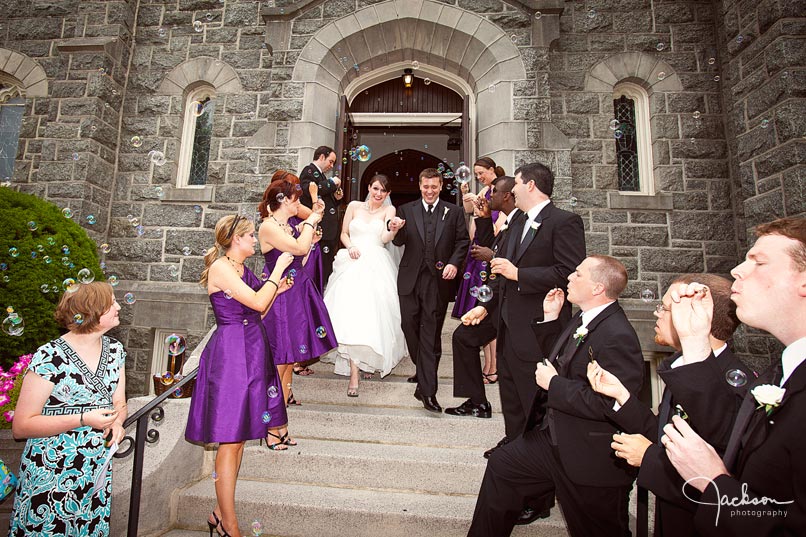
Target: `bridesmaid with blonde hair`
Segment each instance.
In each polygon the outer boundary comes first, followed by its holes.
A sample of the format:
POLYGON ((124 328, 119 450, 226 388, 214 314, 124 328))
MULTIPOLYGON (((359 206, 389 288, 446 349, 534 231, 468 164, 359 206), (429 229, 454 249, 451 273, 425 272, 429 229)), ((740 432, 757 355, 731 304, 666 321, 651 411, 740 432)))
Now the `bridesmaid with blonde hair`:
POLYGON ((245 440, 264 439, 268 428, 270 435, 278 439, 275 449, 288 449, 284 442, 287 435, 287 417, 279 379, 262 319, 277 297, 293 284, 281 275, 294 258, 289 254, 280 254, 273 270, 264 283, 244 265, 244 260, 254 254, 257 240, 253 223, 244 216, 230 215, 219 219, 215 229, 215 245, 208 250, 204 258, 206 267, 202 273, 200 283, 206 287, 216 319, 217 326, 201 356, 185 434, 187 441, 199 443, 218 443, 214 476, 217 502, 208 520, 211 536, 214 530, 221 536, 240 537, 235 508, 235 491, 245 440))

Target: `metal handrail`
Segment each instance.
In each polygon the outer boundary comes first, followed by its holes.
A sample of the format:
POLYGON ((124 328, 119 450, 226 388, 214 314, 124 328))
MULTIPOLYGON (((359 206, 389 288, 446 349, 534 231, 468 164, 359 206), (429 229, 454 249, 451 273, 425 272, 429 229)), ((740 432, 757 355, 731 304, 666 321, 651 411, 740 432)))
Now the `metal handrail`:
POLYGON ((180 389, 195 378, 198 372, 198 367, 169 389, 157 396, 124 421, 123 425, 124 431, 136 422, 137 425, 134 438, 126 434, 121 443, 128 440, 129 444, 126 449, 117 451, 113 457, 123 458, 129 455, 133 450, 134 454, 130 493, 129 515, 127 529, 127 537, 137 537, 139 521, 144 452, 145 443, 155 443, 159 438, 159 432, 155 429, 148 429, 148 422, 149 418, 158 424, 164 417, 164 411, 160 404, 178 389, 180 389))

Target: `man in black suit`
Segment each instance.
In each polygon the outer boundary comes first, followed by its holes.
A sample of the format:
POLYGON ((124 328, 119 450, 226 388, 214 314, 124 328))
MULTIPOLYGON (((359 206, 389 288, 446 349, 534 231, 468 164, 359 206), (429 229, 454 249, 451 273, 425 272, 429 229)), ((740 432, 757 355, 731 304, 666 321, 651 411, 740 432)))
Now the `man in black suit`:
MULTIPOLYGON (((499 443, 499 447, 524 431, 529 410, 537 388, 532 380, 536 362, 546 355, 548 349, 542 348, 531 332, 530 324, 533 319, 542 317, 541 305, 548 291, 557 287, 565 288, 567 277, 585 257, 585 240, 582 220, 578 215, 557 208, 549 199, 553 191, 554 179, 552 172, 543 164, 533 163, 517 168, 512 191, 516 207, 522 212, 511 224, 506 247, 490 263, 491 271, 497 275, 493 298, 490 302, 476 306, 464 316, 469 324, 477 324, 494 311, 493 322, 497 329, 499 389, 505 424, 505 436, 499 443)), ((560 315, 562 321, 571 317, 571 306, 566 304, 560 315)))
MULTIPOLYGON (((731 351, 726 343, 739 325, 735 305, 731 300, 731 282, 723 277, 709 274, 685 274, 675 278, 656 309, 655 343, 675 348, 678 352, 662 362, 656 370, 666 387, 656 416, 649 407, 628 391, 616 377, 594 362, 588 366, 588 377, 594 390, 615 399, 619 406, 612 419, 626 434, 615 435, 613 445, 616 455, 639 469, 638 484, 654 493, 656 498, 655 521, 655 537, 681 537, 697 535, 694 525, 694 504, 686 499, 683 492, 684 481, 680 478, 659 442, 663 426, 669 422, 672 415, 682 415, 695 430, 721 453, 725 450, 734 420, 747 390, 747 383, 756 376, 731 351), (681 345, 671 314, 671 293, 674 285, 687 283, 700 282, 709 287, 714 305, 713 321, 709 339, 714 358, 692 362, 679 353, 681 345)), ((689 497, 696 491, 688 489, 689 497)))
POLYGON ((398 246, 406 245, 399 265, 398 286, 403 331, 409 353, 416 367, 417 388, 414 395, 428 411, 443 412, 436 398, 441 331, 448 303, 455 296, 457 272, 467 254, 469 238, 462 208, 439 199, 443 178, 435 168, 427 168, 420 173, 419 180, 421 199, 401 206, 387 228, 396 233, 392 242, 398 246))
MULTIPOLYGON (((473 325, 463 317, 463 323, 457 327, 452 336, 452 341, 454 372, 454 397, 469 397, 460 407, 444 409, 446 414, 491 418, 492 408, 487 398, 479 364, 479 348, 496 338, 496 326, 492 320, 496 315, 489 315, 477 325, 473 325)), ((471 247, 471 255, 476 259, 488 262, 500 251, 504 249, 512 220, 517 217, 519 210, 515 208, 514 199, 511 192, 514 185, 514 177, 502 176, 493 181, 489 206, 482 205, 483 214, 475 219, 476 224, 478 244, 471 247), (497 235, 493 234, 493 225, 490 210, 502 211, 507 217, 497 235)))
POLYGON ((320 146, 315 150, 312 163, 304 168, 299 176, 301 189, 300 202, 307 207, 312 209, 315 201, 311 195, 311 183, 315 184, 318 190, 317 197, 323 201, 325 205, 324 213, 320 224, 322 228, 322 237, 318 244, 322 251, 322 278, 325 286, 332 271, 332 263, 339 246, 339 226, 338 203, 342 197, 341 182, 338 177, 329 178, 325 175, 334 167, 337 158, 333 149, 327 146, 320 146))
MULTIPOLYGON (((673 423, 665 426, 661 441, 671 462, 688 484, 702 492, 696 503, 695 526, 700 535, 739 536, 803 535, 806 522, 806 438, 803 423, 806 412, 806 251, 806 218, 782 218, 756 228, 757 241, 747 254, 745 261, 733 269, 732 300, 736 303, 738 319, 752 327, 766 330, 786 346, 781 357, 753 383, 739 411, 723 458, 681 418, 673 417, 673 423)), ((672 289, 672 310, 685 357, 693 359, 712 358, 708 342, 712 305, 707 287, 695 282, 672 289)))
POLYGON ((595 255, 587 257, 568 278, 568 299, 582 310, 565 324, 559 319, 565 304, 562 290, 556 289, 548 293, 543 303, 543 321, 534 324, 535 334, 543 347, 552 349, 537 366, 534 377, 539 389, 534 399, 525 433, 497 450, 490 456, 468 536, 502 537, 510 534, 525 498, 533 498, 546 503, 556 495, 564 513, 569 532, 573 536, 629 536, 628 498, 635 472, 625 461, 616 458, 610 448, 610 438, 617 429, 611 420, 614 400, 593 392, 587 378, 587 364, 592 360, 605 363, 633 394, 639 392, 643 379, 643 359, 638 338, 617 300, 627 283, 627 273, 623 265, 612 257, 595 255))

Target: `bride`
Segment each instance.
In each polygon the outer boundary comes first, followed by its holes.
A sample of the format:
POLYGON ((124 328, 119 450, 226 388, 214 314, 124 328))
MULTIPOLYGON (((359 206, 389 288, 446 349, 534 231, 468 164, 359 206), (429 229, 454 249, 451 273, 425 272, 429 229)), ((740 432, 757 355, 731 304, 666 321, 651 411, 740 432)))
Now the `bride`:
POLYGON ((405 341, 402 333, 397 286, 397 267, 385 245, 393 239, 395 233, 388 230, 387 225, 395 216, 395 209, 391 204, 383 205, 389 194, 389 180, 385 175, 376 174, 371 181, 366 202, 352 201, 346 209, 340 239, 346 248, 339 251, 333 263, 333 270, 324 293, 324 301, 328 309, 339 346, 323 356, 322 360, 335 363, 335 374, 350 376, 347 393, 348 397, 358 397, 359 370, 369 376, 377 371, 383 376, 388 375, 406 353, 405 341))

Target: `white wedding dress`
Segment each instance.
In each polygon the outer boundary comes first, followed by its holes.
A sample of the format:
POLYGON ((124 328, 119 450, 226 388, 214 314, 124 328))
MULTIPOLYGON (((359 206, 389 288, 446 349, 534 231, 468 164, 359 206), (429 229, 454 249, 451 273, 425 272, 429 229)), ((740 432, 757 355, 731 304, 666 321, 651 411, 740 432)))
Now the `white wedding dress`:
POLYGON ((333 269, 324 293, 324 301, 328 310, 339 346, 322 357, 322 361, 335 363, 335 374, 350 376, 350 359, 364 372, 380 372, 381 376, 387 376, 406 354, 405 340, 402 332, 397 283, 398 268, 381 239, 386 224, 380 219, 364 220, 357 216, 350 221, 349 230, 351 243, 361 252, 359 259, 351 259, 347 249, 341 249, 335 257, 333 269))

